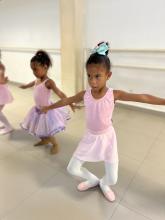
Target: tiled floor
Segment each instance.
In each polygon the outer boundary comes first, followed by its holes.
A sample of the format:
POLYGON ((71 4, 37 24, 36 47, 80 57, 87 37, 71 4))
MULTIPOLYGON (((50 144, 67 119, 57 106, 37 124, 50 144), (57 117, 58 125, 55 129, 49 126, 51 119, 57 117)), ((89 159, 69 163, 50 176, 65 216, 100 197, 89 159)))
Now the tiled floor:
MULTIPOLYGON (((114 114, 113 120, 118 139, 118 143, 120 162, 118 183, 113 188, 117 196, 116 202, 112 203, 107 202, 98 188, 82 193, 77 191, 76 188, 78 181, 66 172, 66 166, 84 131, 84 114, 83 110, 77 111, 68 124, 66 131, 57 135, 57 138, 60 145, 60 150, 59 154, 53 156, 49 154, 49 146, 43 147, 33 147, 33 143, 37 141, 37 139, 20 130, 19 124, 29 109, 33 104, 31 90, 22 90, 12 85, 10 87, 16 100, 11 104, 6 106, 5 112, 16 130, 10 135, 0 136, 0 220, 89 220, 93 219, 98 220, 165 220, 165 122, 164 115, 155 114, 151 112, 140 111, 136 109, 130 109, 123 107, 116 107, 114 114)), ((100 177, 104 174, 103 163, 88 163, 85 165, 100 177)))

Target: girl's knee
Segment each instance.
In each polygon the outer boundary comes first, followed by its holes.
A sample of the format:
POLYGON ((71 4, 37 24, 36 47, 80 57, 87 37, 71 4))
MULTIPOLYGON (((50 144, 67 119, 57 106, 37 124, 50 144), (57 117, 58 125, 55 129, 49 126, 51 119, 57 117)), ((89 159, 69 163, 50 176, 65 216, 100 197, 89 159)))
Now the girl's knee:
POLYGON ((76 160, 73 156, 73 159, 72 157, 67 167, 67 170, 70 174, 75 175, 79 174, 80 173, 81 165, 82 167, 82 162, 77 159, 76 160))
POLYGON ((69 173, 73 175, 76 175, 77 173, 77 172, 76 168, 69 163, 67 167, 68 174, 69 173))
POLYGON ((67 169, 68 173, 71 173, 72 171, 72 166, 71 168, 70 164, 68 164, 67 169))

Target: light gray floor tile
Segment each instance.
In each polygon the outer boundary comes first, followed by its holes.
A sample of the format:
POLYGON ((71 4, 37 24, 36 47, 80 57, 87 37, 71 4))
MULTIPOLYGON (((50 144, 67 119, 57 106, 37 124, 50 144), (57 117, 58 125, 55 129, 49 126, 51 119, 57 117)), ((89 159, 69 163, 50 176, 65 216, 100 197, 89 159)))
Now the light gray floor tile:
POLYGON ((131 220, 152 220, 149 218, 145 217, 139 213, 138 213, 127 208, 123 206, 119 205, 116 210, 112 218, 108 219, 111 220, 124 220, 122 219, 131 220))
POLYGON ((163 138, 158 138, 153 144, 152 148, 150 150, 148 155, 147 156, 145 161, 149 163, 154 165, 156 168, 164 170, 165 173, 165 157, 164 153, 165 149, 165 139, 163 138))
POLYGON ((116 128, 117 137, 118 143, 119 154, 127 156, 131 158, 140 162, 142 162, 146 156, 147 156, 152 145, 156 139, 155 137, 151 137, 150 135, 144 134, 140 132, 136 131, 136 132, 131 129, 132 128, 126 129, 116 128))
POLYGON ((18 152, 18 151, 7 157, 3 160, 0 161, 0 212, 0 216, 3 216, 16 207, 25 199, 31 195, 33 193, 42 187, 43 183, 56 174, 57 170, 56 168, 56 170, 48 166, 47 166, 40 161, 31 157, 24 152, 18 152))
POLYGON ((128 189, 121 203, 122 204, 132 209, 137 210, 137 211, 145 216, 154 220, 161 220, 165 219, 165 210, 164 206, 165 198, 165 181, 164 170, 161 169, 157 167, 152 164, 147 163, 149 162, 144 162, 128 189))

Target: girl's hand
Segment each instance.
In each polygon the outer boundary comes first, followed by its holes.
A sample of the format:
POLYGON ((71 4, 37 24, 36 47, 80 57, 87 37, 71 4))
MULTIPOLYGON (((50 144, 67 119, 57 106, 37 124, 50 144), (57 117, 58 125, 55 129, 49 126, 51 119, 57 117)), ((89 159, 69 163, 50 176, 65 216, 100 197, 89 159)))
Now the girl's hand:
POLYGON ((19 88, 24 89, 26 89, 26 85, 20 85, 19 88))
POLYGON ((70 104, 70 108, 71 108, 74 113, 75 111, 75 105, 74 104, 70 104))
POLYGON ((47 113, 49 111, 49 107, 47 106, 42 106, 40 109, 41 112, 43 113, 47 113))
POLYGON ((70 106, 73 112, 75 112, 76 109, 80 109, 84 106, 77 105, 75 104, 71 104, 70 106))

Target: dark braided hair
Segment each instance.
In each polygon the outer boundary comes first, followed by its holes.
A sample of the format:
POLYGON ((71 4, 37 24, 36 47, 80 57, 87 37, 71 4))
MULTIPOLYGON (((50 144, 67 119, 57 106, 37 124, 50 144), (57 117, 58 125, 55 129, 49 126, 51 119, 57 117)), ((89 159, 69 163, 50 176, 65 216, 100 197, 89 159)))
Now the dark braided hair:
POLYGON ((49 69, 50 66, 52 66, 52 62, 50 57, 47 52, 46 52, 43 50, 38 50, 35 55, 31 58, 31 63, 34 62, 36 62, 42 65, 42 66, 46 65, 49 69))
MULTIPOLYGON (((110 72, 111 67, 111 63, 109 57, 108 58, 109 49, 106 52, 105 50, 105 55, 99 54, 97 51, 91 54, 86 63, 86 69, 88 65, 93 64, 101 64, 105 66, 108 72, 109 70, 110 72)), ((97 45, 98 49, 100 45, 101 47, 101 44, 105 43, 105 42, 101 42, 97 45)), ((106 44, 109 48, 109 44, 107 41, 106 44)))

